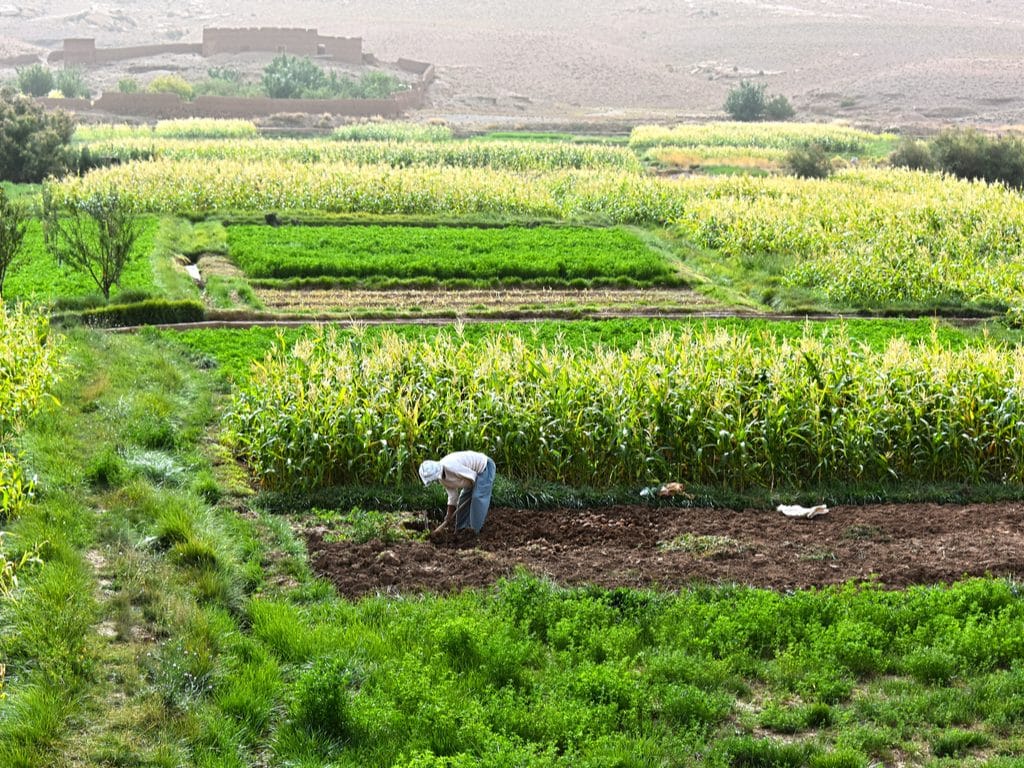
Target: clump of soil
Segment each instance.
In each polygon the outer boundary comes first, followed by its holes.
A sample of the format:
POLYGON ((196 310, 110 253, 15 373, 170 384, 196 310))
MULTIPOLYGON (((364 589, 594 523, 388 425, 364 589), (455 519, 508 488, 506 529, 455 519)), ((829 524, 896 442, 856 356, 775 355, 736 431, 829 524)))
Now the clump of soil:
POLYGON ((1024 503, 967 505, 885 505, 833 507, 827 515, 810 519, 787 518, 775 511, 633 507, 625 506, 593 510, 524 510, 500 508, 493 509, 480 536, 460 535, 437 542, 410 540, 387 544, 377 541, 361 544, 325 541, 322 529, 305 532, 315 571, 331 581, 341 594, 352 598, 375 593, 450 592, 473 587, 486 587, 522 568, 566 586, 681 588, 694 583, 737 583, 767 588, 797 589, 868 580, 893 588, 953 581, 970 575, 1018 576, 1024 572, 1024 503))

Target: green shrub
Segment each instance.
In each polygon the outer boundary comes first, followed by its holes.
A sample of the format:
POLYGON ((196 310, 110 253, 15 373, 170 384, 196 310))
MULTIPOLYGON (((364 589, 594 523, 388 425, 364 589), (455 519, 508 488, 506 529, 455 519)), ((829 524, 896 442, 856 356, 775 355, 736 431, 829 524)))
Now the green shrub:
POLYGON ((88 99, 90 96, 90 91, 85 81, 83 73, 80 69, 72 67, 59 70, 56 77, 55 84, 56 88, 67 98, 83 98, 88 99))
POLYGON ((916 680, 924 684, 933 685, 945 685, 950 681, 956 670, 956 659, 949 653, 941 649, 927 648, 911 654, 904 661, 907 671, 916 680))
POLYGON ((118 92, 129 94, 138 92, 139 88, 139 84, 137 80, 131 76, 127 78, 123 78, 118 81, 118 92))
POLYGON ((756 121, 763 118, 766 106, 765 84, 743 80, 728 93, 724 106, 725 110, 733 120, 746 122, 756 121))
POLYGON ((931 745, 932 750, 936 757, 962 757, 975 748, 985 747, 988 743, 988 737, 982 733, 957 729, 951 729, 943 732, 933 739, 931 745))
POLYGON ((201 322, 206 314, 203 306, 200 302, 189 300, 172 301, 161 299, 152 299, 132 304, 117 304, 86 310, 80 313, 79 318, 84 324, 105 327, 113 327, 201 322))
POLYGON ((936 169, 936 164, 929 147, 926 142, 908 137, 904 137, 889 157, 889 163, 894 167, 904 167, 913 170, 931 171, 936 169))
POLYGON ((108 445, 97 454, 88 464, 85 473, 85 478, 91 485, 102 488, 113 488, 121 485, 129 479, 131 473, 122 456, 112 447, 108 445))
POLYGON ((721 742, 731 768, 802 768, 816 751, 813 745, 796 743, 786 744, 764 739, 758 739, 751 737, 738 737, 721 742))
POLYGON ((351 708, 351 690, 355 681, 354 673, 341 658, 335 657, 318 658, 299 678, 294 687, 291 714, 296 725, 310 732, 322 734, 332 739, 341 741, 353 736, 353 722, 351 708))
POLYGON ((857 751, 849 749, 839 749, 834 751, 815 755, 811 757, 809 764, 811 768, 866 768, 869 763, 868 757, 857 751))
POLYGON ((786 97, 780 94, 772 97, 767 100, 764 107, 764 117, 770 121, 783 121, 791 119, 795 115, 795 111, 786 97))
POLYGON ((790 119, 795 115, 795 111, 785 96, 779 95, 767 97, 765 84, 743 80, 728 93, 723 109, 736 121, 749 122, 762 120, 783 121, 790 119))
POLYGON ((404 84, 395 76, 385 72, 375 71, 370 71, 363 74, 355 85, 352 97, 368 99, 384 99, 405 88, 404 84))
POLYGON ((946 172, 965 179, 981 179, 992 183, 1001 182, 1017 189, 1024 188, 1024 140, 1011 136, 991 138, 973 129, 943 131, 932 143, 931 152, 939 168, 946 172))
POLYGON ((300 98, 310 93, 324 89, 328 83, 328 78, 325 72, 311 60, 307 58, 291 57, 283 54, 274 58, 264 70, 262 78, 263 89, 270 98, 300 98))
POLYGON ((19 90, 24 94, 29 96, 40 97, 46 96, 54 89, 55 83, 53 74, 49 69, 37 63, 22 69, 17 70, 17 81, 19 90))
POLYGON ((792 149, 786 156, 785 164, 788 171, 794 175, 803 178, 810 178, 822 179, 832 175, 832 161, 824 147, 820 144, 812 142, 804 146, 792 149))
POLYGON ((179 75, 168 74, 170 75, 161 75, 153 79, 146 88, 150 93, 171 93, 179 96, 185 100, 190 100, 193 96, 193 87, 179 75))

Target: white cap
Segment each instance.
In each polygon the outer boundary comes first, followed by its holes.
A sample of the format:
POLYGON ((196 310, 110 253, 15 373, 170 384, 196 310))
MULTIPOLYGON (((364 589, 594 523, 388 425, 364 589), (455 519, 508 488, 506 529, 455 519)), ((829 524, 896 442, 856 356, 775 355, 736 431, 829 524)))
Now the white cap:
POLYGON ((442 473, 442 465, 438 461, 427 460, 422 462, 419 468, 419 475, 425 486, 433 482, 440 480, 442 473))

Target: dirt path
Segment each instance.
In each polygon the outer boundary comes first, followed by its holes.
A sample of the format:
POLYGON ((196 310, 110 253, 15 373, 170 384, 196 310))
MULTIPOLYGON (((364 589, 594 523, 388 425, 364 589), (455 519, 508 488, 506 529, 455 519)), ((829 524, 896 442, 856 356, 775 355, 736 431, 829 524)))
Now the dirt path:
POLYGON ((833 507, 828 515, 811 519, 790 519, 775 511, 618 507, 595 510, 493 510, 478 540, 461 537, 440 543, 409 541, 387 545, 378 541, 362 544, 325 542, 322 532, 308 531, 306 537, 315 569, 349 598, 381 592, 454 591, 471 587, 486 587, 521 567, 565 585, 586 585, 677 588, 693 583, 739 583, 768 588, 795 589, 873 579, 889 587, 947 582, 973 575, 1021 576, 1024 572, 1024 503, 967 505, 886 505, 833 507))

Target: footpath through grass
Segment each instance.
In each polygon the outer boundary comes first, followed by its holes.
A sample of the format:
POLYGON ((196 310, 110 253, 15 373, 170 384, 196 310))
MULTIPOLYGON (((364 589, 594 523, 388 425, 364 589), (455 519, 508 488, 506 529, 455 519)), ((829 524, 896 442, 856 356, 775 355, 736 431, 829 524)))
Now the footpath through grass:
POLYGON ((656 765, 753 766, 983 765, 998 768, 1020 765, 1024 750, 1024 601, 1016 582, 985 579, 891 593, 869 585, 785 594, 736 587, 697 587, 675 594, 628 590, 562 589, 525 573, 485 591, 449 596, 381 596, 350 603, 314 576, 284 517, 260 511, 215 442, 221 382, 158 334, 118 336, 79 331, 63 337, 68 363, 58 394, 62 404, 37 420, 22 440, 26 462, 39 476, 38 498, 19 519, 2 524, 19 548, 39 543, 43 564, 25 571, 13 599, 0 599, 0 663, 6 665, 5 700, 0 703, 0 765, 293 766, 627 766, 656 765))

